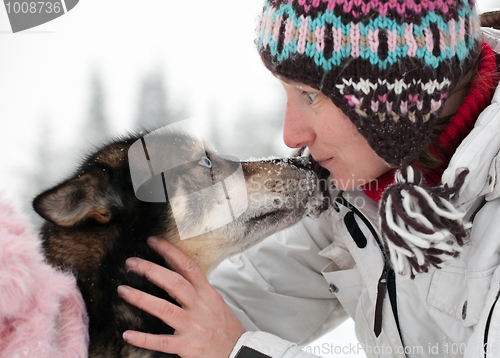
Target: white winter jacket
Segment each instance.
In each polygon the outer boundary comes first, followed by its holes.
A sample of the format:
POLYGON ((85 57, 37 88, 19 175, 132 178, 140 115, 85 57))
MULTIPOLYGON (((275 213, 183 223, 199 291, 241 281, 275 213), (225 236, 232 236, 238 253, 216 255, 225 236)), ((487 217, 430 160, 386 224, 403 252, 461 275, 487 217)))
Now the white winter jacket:
MULTIPOLYGON (((443 182, 451 184, 458 169, 467 167, 470 171, 459 195, 459 204, 473 223, 469 242, 459 258, 442 269, 416 275, 415 279, 396 274, 385 295, 376 320, 375 315, 377 296, 381 295, 380 282, 390 281, 390 277, 384 277, 384 258, 378 242, 378 225, 377 204, 360 191, 343 192, 343 203, 335 210, 316 219, 305 219, 297 225, 276 234, 255 247, 222 263, 210 276, 211 282, 223 295, 248 331, 240 338, 231 355, 238 358, 248 357, 267 358, 315 357, 296 346, 311 341, 336 327, 349 316, 354 319, 356 336, 368 357, 500 357, 500 270, 500 87, 496 90, 492 103, 479 117, 474 128, 458 148, 442 178, 443 182), (377 336, 374 331, 375 320, 382 324, 381 333, 377 336)), ((500 51, 500 35, 490 31, 485 37, 495 51, 500 51)))

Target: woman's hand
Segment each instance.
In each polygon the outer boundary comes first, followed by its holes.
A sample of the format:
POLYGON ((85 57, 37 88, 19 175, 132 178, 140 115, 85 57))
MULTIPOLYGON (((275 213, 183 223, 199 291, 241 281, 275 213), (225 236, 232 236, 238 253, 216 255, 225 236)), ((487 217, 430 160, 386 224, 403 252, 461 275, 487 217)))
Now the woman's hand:
POLYGON ((219 293, 212 287, 201 270, 193 260, 165 240, 149 237, 148 242, 150 246, 157 250, 172 267, 175 272, 147 261, 136 258, 129 258, 126 263, 128 268, 135 273, 144 276, 157 286, 163 289, 180 304, 181 308, 169 302, 127 286, 120 286, 117 293, 127 302, 155 316, 176 330, 172 335, 156 335, 134 331, 127 331, 122 335, 125 341, 135 346, 155 351, 177 354, 183 358, 200 357, 206 358, 215 357, 229 357, 234 345, 245 330, 230 308, 219 293))

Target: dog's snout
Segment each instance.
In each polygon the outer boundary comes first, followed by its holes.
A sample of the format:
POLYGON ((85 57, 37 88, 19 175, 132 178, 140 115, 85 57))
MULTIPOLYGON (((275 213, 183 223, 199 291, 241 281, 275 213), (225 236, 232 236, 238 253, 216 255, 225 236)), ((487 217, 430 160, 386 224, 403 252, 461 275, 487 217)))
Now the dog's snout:
POLYGON ((327 179, 330 174, 328 170, 320 166, 319 163, 314 160, 310 154, 309 156, 305 157, 296 157, 290 158, 290 164, 300 169, 308 170, 314 172, 319 179, 327 179))
POLYGON ((313 168, 313 161, 312 157, 294 157, 290 159, 290 163, 300 169, 312 170, 313 168))

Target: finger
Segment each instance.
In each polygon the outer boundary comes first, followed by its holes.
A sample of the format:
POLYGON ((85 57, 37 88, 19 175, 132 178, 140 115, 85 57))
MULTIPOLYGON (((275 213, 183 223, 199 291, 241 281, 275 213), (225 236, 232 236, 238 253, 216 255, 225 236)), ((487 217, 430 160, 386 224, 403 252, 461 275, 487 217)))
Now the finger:
POLYGON ((127 267, 135 273, 144 276, 151 282, 164 290, 183 307, 188 307, 192 306, 194 297, 196 297, 196 291, 192 285, 183 277, 177 273, 166 268, 148 261, 138 258, 129 258, 126 262, 127 267))
POLYGON ((161 238, 153 237, 148 238, 148 243, 163 256, 164 259, 170 264, 172 268, 190 282, 197 291, 201 292, 209 287, 210 285, 204 273, 194 261, 188 256, 166 240, 161 238))
POLYGON ((155 335, 141 332, 133 331, 128 330, 123 333, 123 339, 128 343, 135 346, 146 349, 165 353, 176 354, 180 353, 178 348, 181 348, 178 337, 171 335, 155 335))
POLYGON ((167 301, 143 292, 128 286, 123 285, 118 287, 118 295, 127 302, 135 306, 156 317, 168 325, 175 329, 180 326, 188 320, 186 312, 181 308, 174 304, 167 301))

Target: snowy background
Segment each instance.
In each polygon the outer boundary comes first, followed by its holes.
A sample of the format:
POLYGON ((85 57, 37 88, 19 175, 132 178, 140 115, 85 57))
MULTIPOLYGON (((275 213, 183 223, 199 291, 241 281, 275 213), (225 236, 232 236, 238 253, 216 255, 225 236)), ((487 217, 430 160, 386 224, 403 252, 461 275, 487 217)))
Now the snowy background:
MULTIPOLYGON (((89 148, 109 138, 145 127, 160 126, 191 116, 197 116, 203 137, 214 144, 221 154, 228 154, 241 158, 286 155, 288 151, 281 139, 282 118, 286 99, 280 85, 261 64, 253 44, 257 18, 262 4, 262 0, 141 0, 82 0, 74 9, 54 21, 20 33, 12 34, 5 8, 0 6, 0 190, 15 201, 38 223, 30 208, 32 197, 69 175, 89 148)), ((349 321, 310 347, 325 357, 333 357, 333 347, 348 347, 356 344, 353 332, 353 323, 349 321)), ((499 0, 479 0, 480 10, 485 11, 500 8, 499 0)), ((362 357, 363 353, 357 350, 345 355, 362 357)))

